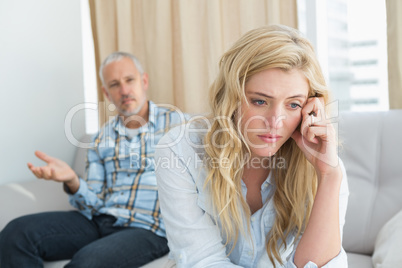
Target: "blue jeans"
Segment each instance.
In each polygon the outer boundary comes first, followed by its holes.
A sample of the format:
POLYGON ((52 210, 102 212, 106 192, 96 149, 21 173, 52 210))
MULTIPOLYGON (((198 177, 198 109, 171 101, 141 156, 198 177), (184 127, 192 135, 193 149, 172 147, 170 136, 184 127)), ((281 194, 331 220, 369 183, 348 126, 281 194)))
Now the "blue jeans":
POLYGON ((115 218, 107 215, 94 216, 91 221, 76 211, 67 212, 49 212, 23 216, 12 221, 0 232, 0 268, 26 268, 43 267, 43 260, 49 261, 56 260, 71 259, 71 262, 65 266, 69 268, 78 267, 93 268, 132 267, 138 267, 145 264, 166 254, 168 250, 166 238, 161 237, 150 231, 141 228, 121 227, 114 227, 115 218))

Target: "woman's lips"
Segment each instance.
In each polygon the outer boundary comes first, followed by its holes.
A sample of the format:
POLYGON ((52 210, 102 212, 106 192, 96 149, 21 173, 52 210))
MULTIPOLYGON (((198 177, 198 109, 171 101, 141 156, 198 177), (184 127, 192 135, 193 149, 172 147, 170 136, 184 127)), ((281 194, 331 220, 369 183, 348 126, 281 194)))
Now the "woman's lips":
POLYGON ((268 135, 258 135, 259 138, 266 143, 273 143, 277 142, 281 137, 282 139, 282 136, 276 135, 266 134, 268 135))

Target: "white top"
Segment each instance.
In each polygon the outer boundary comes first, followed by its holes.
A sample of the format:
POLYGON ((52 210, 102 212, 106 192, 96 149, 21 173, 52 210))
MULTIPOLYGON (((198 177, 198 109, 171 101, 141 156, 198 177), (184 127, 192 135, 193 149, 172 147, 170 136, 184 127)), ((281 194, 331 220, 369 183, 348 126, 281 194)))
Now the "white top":
MULTIPOLYGON (((232 252, 228 255, 233 244, 229 242, 228 247, 223 247, 227 239, 221 235, 219 218, 215 217, 212 207, 208 189, 204 187, 207 170, 203 161, 205 152, 203 148, 203 138, 207 130, 188 124, 173 129, 161 139, 155 153, 155 160, 157 181, 162 214, 165 223, 171 258, 175 260, 177 267, 195 268, 214 267, 273 267, 266 252, 266 237, 273 225, 276 214, 274 208, 272 197, 274 190, 274 185, 270 174, 261 187, 261 193, 264 206, 251 216, 250 223, 252 239, 240 235, 237 243, 232 252)), ((339 213, 341 237, 344 223, 349 193, 345 168, 340 160, 343 176, 339 199, 339 213)), ((295 235, 289 235, 287 239, 288 249, 281 248, 281 256, 285 266, 275 265, 279 267, 296 267, 293 262, 294 255, 298 242, 295 247, 291 246, 295 235)), ((323 267, 328 268, 336 268, 347 267, 347 258, 343 247, 339 254, 323 267)), ((242 194, 246 199, 247 187, 242 183, 242 194)), ((304 268, 317 268, 316 264, 309 262, 304 268)), ((243 225, 247 226, 246 218, 243 225)))

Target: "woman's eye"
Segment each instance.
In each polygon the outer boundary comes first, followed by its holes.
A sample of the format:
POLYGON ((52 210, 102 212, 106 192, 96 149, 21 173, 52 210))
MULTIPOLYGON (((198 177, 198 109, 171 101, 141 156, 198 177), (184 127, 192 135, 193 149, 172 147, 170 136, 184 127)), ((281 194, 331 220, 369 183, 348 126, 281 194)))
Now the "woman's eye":
POLYGON ((291 103, 290 106, 292 109, 302 108, 300 107, 302 106, 296 103, 291 103))
POLYGON ((262 100, 253 100, 252 102, 257 105, 260 106, 265 104, 266 102, 262 100))

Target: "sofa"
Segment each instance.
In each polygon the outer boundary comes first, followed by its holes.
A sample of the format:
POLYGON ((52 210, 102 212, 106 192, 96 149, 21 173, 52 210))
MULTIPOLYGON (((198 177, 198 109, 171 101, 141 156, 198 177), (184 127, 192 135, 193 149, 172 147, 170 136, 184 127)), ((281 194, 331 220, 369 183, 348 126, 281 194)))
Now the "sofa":
POLYGON ((402 227, 402 220, 400 211, 402 211, 402 159, 401 155, 402 149, 402 110, 393 110, 384 112, 347 112, 341 113, 338 120, 339 131, 339 139, 341 144, 340 155, 344 163, 348 177, 350 194, 343 237, 343 246, 348 254, 349 267, 354 268, 374 267, 379 268, 393 268, 402 267, 402 237, 401 233, 402 227), (387 244, 399 246, 387 248, 387 244), (399 228, 395 228, 399 223, 399 228))
MULTIPOLYGON (((402 251, 398 254, 394 254, 393 265, 387 266, 387 260, 390 250, 396 250, 394 246, 389 247, 402 240, 402 236, 398 241, 394 234, 398 233, 395 226, 400 226, 398 234, 402 234, 402 213, 399 221, 396 217, 402 209, 402 160, 401 156, 402 148, 402 109, 383 112, 342 112, 333 120, 338 129, 340 145, 339 153, 344 163, 348 176, 350 193, 343 238, 343 246, 347 253, 349 268, 373 268, 402 267, 402 251), (394 259, 399 256, 399 260, 394 259)), ((60 210, 71 210, 71 206, 59 183, 31 179, 30 181, 0 185, 0 201, 1 207, 0 216, 0 231, 12 219, 21 215, 43 211, 60 210)), ((73 167, 78 174, 82 175, 84 170, 85 154, 85 149, 78 149, 73 167)), ((167 255, 142 267, 147 268, 162 268, 167 260, 167 255)), ((46 268, 61 268, 68 261, 58 261, 45 263, 46 268)))

